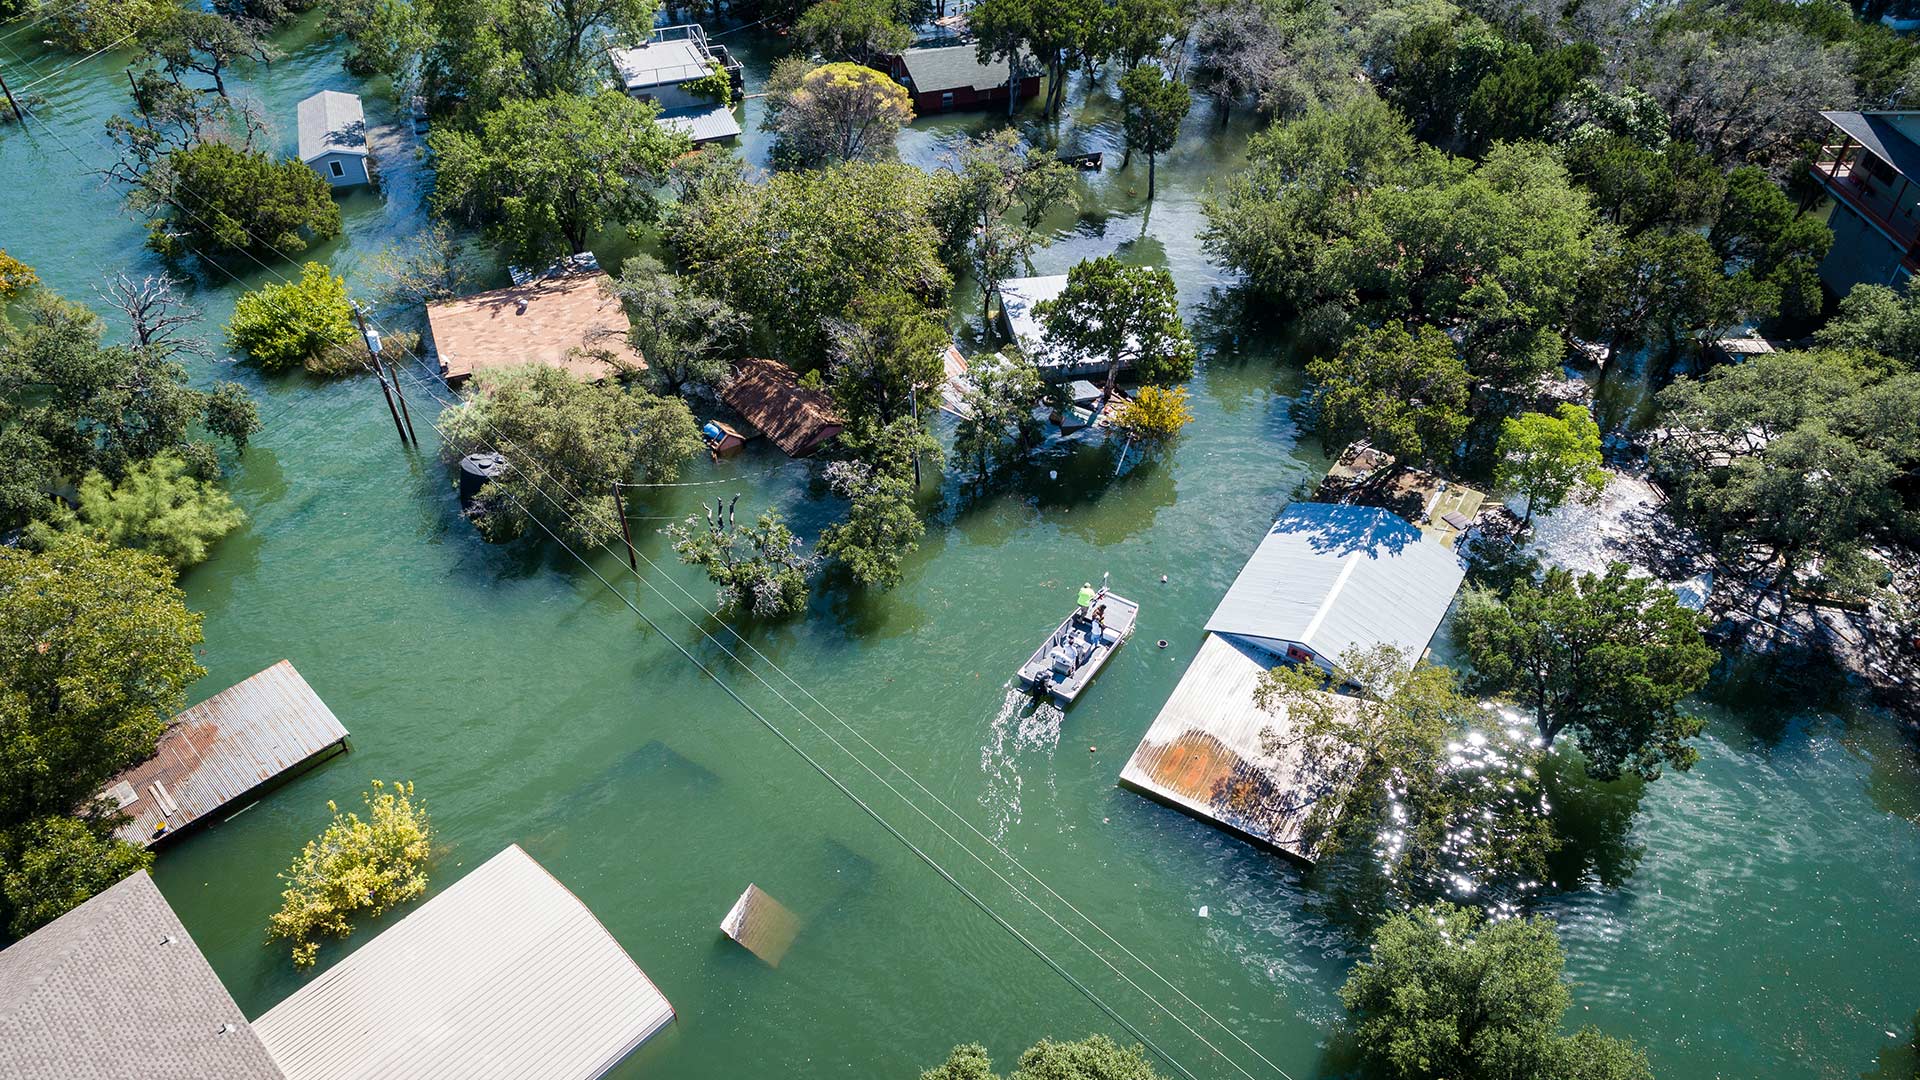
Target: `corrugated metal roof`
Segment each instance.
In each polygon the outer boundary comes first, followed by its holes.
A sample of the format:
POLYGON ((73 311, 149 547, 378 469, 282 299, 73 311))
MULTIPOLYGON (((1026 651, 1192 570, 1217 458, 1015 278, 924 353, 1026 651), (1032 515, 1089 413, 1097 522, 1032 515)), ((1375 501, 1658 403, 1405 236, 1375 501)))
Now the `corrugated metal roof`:
MULTIPOLYGON (((1313 799, 1333 783, 1337 775, 1324 769, 1306 769, 1297 747, 1273 756, 1262 747, 1262 732, 1270 728, 1284 741, 1289 724, 1286 714, 1266 712, 1255 705, 1252 694, 1262 673, 1282 662, 1278 657, 1256 646, 1210 633, 1121 773, 1120 784, 1256 842, 1310 862, 1311 854, 1303 848, 1300 833, 1313 799)), ((1338 695, 1322 695, 1330 701, 1349 702, 1338 695)))
POLYGON ((604 1074, 675 1017, 668 1001, 586 907, 516 844, 512 845, 410 913, 257 1019, 253 1027, 290 1080, 353 1080, 359 1078, 541 1077, 545 1080, 590 1080, 604 1074))
POLYGON ((282 1074, 148 874, 143 870, 115 884, 0 953, 0 1077, 77 1080, 278 1080, 282 1074))
POLYGON ((661 127, 684 132, 696 144, 736 137, 741 134, 742 129, 730 106, 722 104, 716 104, 706 108, 676 109, 661 114, 657 119, 661 127))
POLYGON ((349 733, 289 662, 284 660, 178 715, 162 737, 154 757, 114 777, 102 793, 133 818, 116 833, 129 842, 146 845, 216 811, 322 751, 340 744, 349 733))
POLYGON ((1418 528, 1392 512, 1380 508, 1324 503, 1293 503, 1281 514, 1205 625, 1209 631, 1304 646, 1331 662, 1350 649, 1386 643, 1399 649, 1410 667, 1423 654, 1464 578, 1464 567, 1453 553, 1439 543, 1424 540, 1418 528))
POLYGON ((302 163, 309 163, 330 153, 367 157, 366 123, 361 99, 356 95, 334 91, 322 91, 303 100, 296 106, 298 153, 302 163))
POLYGON ((791 912, 751 882, 719 924, 722 932, 771 966, 777 966, 790 947, 798 932, 798 920, 791 912))

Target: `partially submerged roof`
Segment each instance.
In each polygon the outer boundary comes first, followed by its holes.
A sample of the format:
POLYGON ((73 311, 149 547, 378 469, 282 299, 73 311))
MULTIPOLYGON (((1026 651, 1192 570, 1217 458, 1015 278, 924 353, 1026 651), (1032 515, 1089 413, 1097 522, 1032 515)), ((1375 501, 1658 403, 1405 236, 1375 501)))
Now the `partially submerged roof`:
POLYGON ((1465 575, 1456 555, 1439 543, 1423 539, 1419 529, 1397 515, 1381 508, 1323 503, 1293 503, 1279 516, 1206 624, 1207 631, 1305 645, 1327 661, 1338 661, 1347 649, 1387 644, 1398 648, 1409 666, 1423 654, 1465 575))
POLYGON ((798 931, 798 921, 792 912, 755 885, 750 883, 720 923, 722 932, 769 965, 776 967, 789 949, 798 931))
POLYGON ((283 1075, 148 874, 143 870, 111 886, 0 953, 0 1076, 77 1080, 279 1080, 283 1075))
POLYGON ((297 107, 298 155, 305 164, 331 154, 340 154, 363 157, 368 155, 364 109, 358 95, 333 91, 322 91, 302 100, 297 107))
POLYGON ((1906 111, 1862 112, 1848 111, 1825 111, 1820 114, 1837 128, 1889 164, 1904 177, 1920 179, 1920 137, 1920 112, 1906 111))
POLYGON ((283 660, 178 715, 164 733, 153 757, 111 779, 101 793, 132 819, 117 830, 119 838, 146 846, 244 797, 248 793, 328 749, 340 746, 349 733, 289 661, 283 660))
POLYGON ((735 373, 722 392, 723 400, 788 454, 795 457, 805 457, 839 434, 844 426, 826 392, 799 386, 794 371, 772 359, 752 358, 737 362, 735 373))
POLYGON ((1044 327, 1033 310, 1037 304, 1058 298, 1066 288, 1068 275, 1056 275, 1010 279, 1000 282, 997 288, 1009 328, 1016 342, 1042 341, 1044 327))
POLYGON ((716 104, 709 107, 671 110, 660 115, 657 120, 661 127, 685 133, 696 144, 737 137, 743 130, 728 104, 716 104))
MULTIPOLYGON (((1120 784, 1255 842, 1310 862, 1313 854, 1302 840, 1302 829, 1316 800, 1340 781, 1342 773, 1320 761, 1309 762, 1298 746, 1285 746, 1291 723, 1284 709, 1271 713, 1254 704, 1253 693, 1263 673, 1282 662, 1278 656, 1251 644, 1210 633, 1125 767, 1120 784), (1261 734, 1270 728, 1277 737, 1279 753, 1268 753, 1261 734)), ((1351 699, 1327 693, 1318 696, 1342 709, 1352 706, 1351 699)))
POLYGON ((709 74, 714 66, 698 43, 686 37, 667 40, 656 40, 634 47, 610 49, 609 54, 616 72, 624 88, 630 92, 697 79, 709 74))
POLYGON ((942 355, 944 378, 941 387, 941 409, 961 419, 970 418, 973 409, 967 402, 967 396, 975 387, 969 375, 970 367, 968 360, 955 344, 948 343, 942 355))
POLYGON ((939 92, 967 88, 977 91, 986 91, 1006 86, 1009 80, 1009 67, 1003 60, 984 65, 978 61, 976 46, 969 44, 945 47, 908 49, 899 57, 916 93, 939 92))
POLYGON ((481 370, 535 363, 558 367, 590 382, 604 379, 623 367, 644 368, 644 360, 628 340, 630 324, 619 300, 605 287, 610 280, 604 272, 552 274, 523 284, 426 306, 433 345, 445 379, 454 384, 481 370))
POLYGON ((539 1076, 545 1080, 589 1080, 604 1074, 675 1017, 669 1002, 585 906, 516 844, 490 859, 269 1010, 253 1026, 289 1080, 377 1077, 440 1078, 539 1076))

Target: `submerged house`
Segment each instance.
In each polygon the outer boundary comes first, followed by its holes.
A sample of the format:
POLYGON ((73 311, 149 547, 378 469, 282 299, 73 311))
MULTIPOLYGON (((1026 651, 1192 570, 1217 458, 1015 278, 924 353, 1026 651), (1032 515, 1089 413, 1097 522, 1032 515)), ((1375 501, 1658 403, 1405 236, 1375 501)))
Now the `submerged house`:
POLYGON ((721 399, 753 427, 776 443, 785 453, 796 458, 809 456, 844 430, 844 422, 835 409, 831 397, 825 391, 801 386, 795 373, 785 365, 771 359, 755 358, 737 362, 732 379, 724 386, 721 399))
POLYGON ((478 371, 535 363, 558 367, 588 381, 600 381, 621 370, 645 368, 644 358, 629 341, 630 323, 604 272, 561 270, 505 288, 427 305, 427 346, 449 386, 458 386, 478 371))
POLYGON ((297 107, 298 158, 337 189, 372 183, 371 165, 362 100, 357 95, 334 91, 322 91, 302 100, 297 107))
POLYGON ((1834 233, 1833 245, 1820 267, 1821 281, 1836 295, 1844 296, 1857 283, 1903 286, 1920 267, 1915 245, 1920 239, 1920 192, 1910 181, 1920 174, 1920 111, 1855 112, 1831 111, 1822 112, 1840 142, 1824 147, 1811 168, 1812 175, 1835 203, 1828 222, 1834 233))
MULTIPOLYGON (((1344 651, 1394 645, 1410 668, 1424 653, 1464 577, 1464 567, 1450 550, 1392 512, 1375 507, 1295 502, 1274 523, 1206 624, 1206 635, 1180 681, 1122 771, 1120 785, 1270 849, 1310 862, 1315 854, 1303 830, 1316 798, 1344 780, 1343 762, 1307 760, 1288 740, 1289 717, 1257 706, 1253 694, 1263 672, 1283 663, 1313 663, 1330 672, 1344 651)), ((1329 693, 1324 700, 1338 708, 1352 700, 1329 693)))
POLYGON ((135 873, 0 952, 0 1077, 142 1077, 148 1080, 278 1080, 386 1076, 430 1080, 481 1075, 591 1080, 606 1073, 675 1017, 671 1004, 585 906, 517 845, 507 847, 249 1023, 146 871, 135 873))
POLYGON ((112 778, 100 794, 129 819, 115 831, 121 840, 148 847, 228 807, 314 761, 344 749, 349 733, 289 661, 283 660, 176 716, 163 735, 152 757, 112 778))
POLYGON ((909 89, 916 115, 1008 104, 1010 86, 1020 101, 1040 93, 1039 65, 1030 59, 1023 59, 1020 79, 1013 81, 1008 63, 980 64, 974 44, 910 49, 888 59, 886 72, 909 89))
POLYGON ((690 24, 656 29, 648 41, 636 46, 608 50, 618 84, 630 96, 659 105, 661 125, 687 133, 696 144, 737 138, 742 130, 730 107, 743 86, 743 67, 724 46, 710 43, 701 25, 690 24), (706 92, 716 74, 726 77, 726 92, 716 95, 706 92))
MULTIPOLYGON (((1000 302, 996 323, 1000 331, 1020 349, 1022 353, 1038 367, 1042 378, 1050 382, 1067 381, 1105 374, 1107 364, 1069 356, 1057 356, 1043 345, 1045 326, 1036 309, 1039 304, 1057 299, 1065 291, 1069 278, 1067 274, 1005 279, 995 289, 1000 302)), ((1129 365, 1123 364, 1123 372, 1129 365)))

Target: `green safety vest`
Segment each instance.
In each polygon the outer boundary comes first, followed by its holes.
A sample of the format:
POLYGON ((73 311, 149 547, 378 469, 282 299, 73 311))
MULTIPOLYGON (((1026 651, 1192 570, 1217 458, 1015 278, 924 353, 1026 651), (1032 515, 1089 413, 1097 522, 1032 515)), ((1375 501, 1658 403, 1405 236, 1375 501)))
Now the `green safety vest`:
POLYGON ((1079 593, 1079 604, 1083 606, 1090 605, 1095 598, 1095 591, 1088 585, 1083 585, 1079 593))

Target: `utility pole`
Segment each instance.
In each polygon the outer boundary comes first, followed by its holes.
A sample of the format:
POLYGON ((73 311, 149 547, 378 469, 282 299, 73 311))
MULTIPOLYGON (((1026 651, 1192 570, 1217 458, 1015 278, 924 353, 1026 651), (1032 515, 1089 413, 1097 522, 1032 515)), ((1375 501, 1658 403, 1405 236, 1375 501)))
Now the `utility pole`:
POLYGON ((133 98, 142 115, 147 130, 151 133, 153 129, 151 118, 140 92, 131 67, 128 67, 126 72, 133 98))
POLYGON ((0 76, 0 93, 3 93, 15 117, 24 125, 26 115, 6 83, 3 76, 0 76))
MULTIPOLYGON (((397 365, 391 358, 387 358, 388 369, 391 375, 396 395, 399 400, 402 417, 405 423, 409 439, 417 449, 418 444, 417 435, 411 420, 410 413, 401 385, 400 375, 397 365)), ((373 338, 374 343, 378 344, 379 338, 376 331, 373 338)))
POLYGON ((631 570, 637 573, 637 564, 634 545, 632 540, 629 521, 621 492, 621 486, 617 481, 612 484, 611 488, 631 570))
POLYGON ((365 340, 370 353, 370 368, 380 383, 390 413, 403 446, 409 445, 408 432, 404 426, 385 373, 380 364, 379 354, 380 348, 378 336, 368 328, 358 303, 351 304, 353 315, 365 340))
MULTIPOLYGON (((916 446, 912 456, 916 495, 921 487, 920 449, 916 446)), ((910 390, 910 406, 916 434, 921 433, 918 417, 917 404, 917 395, 918 385, 910 390)))

